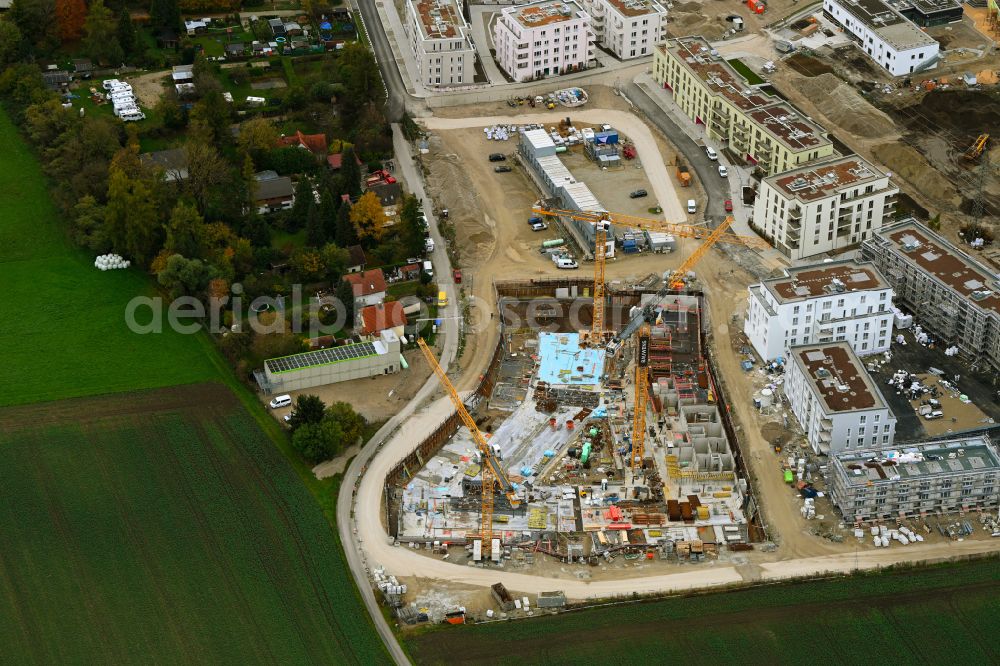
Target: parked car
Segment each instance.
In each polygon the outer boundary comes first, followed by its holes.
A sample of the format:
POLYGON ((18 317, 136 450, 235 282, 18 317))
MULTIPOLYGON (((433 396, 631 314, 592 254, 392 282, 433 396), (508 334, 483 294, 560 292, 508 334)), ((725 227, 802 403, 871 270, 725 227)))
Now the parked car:
POLYGON ((506 161, 506 155, 499 153, 494 153, 489 155, 489 161, 493 162, 497 162, 506 161))
POLYGON ((637 189, 639 190, 632 191, 629 195, 632 199, 647 197, 648 193, 645 189, 637 189))
POLYGON ((696 201, 693 199, 689 199, 687 202, 687 212, 690 214, 694 214, 696 211, 696 201))
POLYGON ((277 409, 289 406, 292 404, 292 400, 291 395, 285 394, 274 397, 269 403, 269 407, 272 409, 277 409))
POLYGON ((727 199, 724 203, 724 208, 727 213, 733 212, 733 203, 731 199, 727 199))
POLYGON ((456 284, 462 284, 462 274, 461 270, 455 269, 453 271, 453 279, 456 284))
POLYGON ((728 177, 728 170, 726 165, 722 164, 718 165, 718 172, 721 178, 726 178, 728 177))
POLYGON ((718 159, 718 155, 716 151, 710 146, 706 146, 706 153, 709 159, 714 161, 718 159))
POLYGON ((578 269, 578 263, 572 259, 567 257, 558 257, 555 261, 557 268, 562 269, 578 269))
POLYGON ((495 167, 494 171, 498 173, 504 173, 511 172, 512 168, 506 165, 503 165, 495 167))
POLYGON ((534 222, 530 222, 532 230, 536 232, 545 230, 548 228, 546 223, 540 220, 534 222))

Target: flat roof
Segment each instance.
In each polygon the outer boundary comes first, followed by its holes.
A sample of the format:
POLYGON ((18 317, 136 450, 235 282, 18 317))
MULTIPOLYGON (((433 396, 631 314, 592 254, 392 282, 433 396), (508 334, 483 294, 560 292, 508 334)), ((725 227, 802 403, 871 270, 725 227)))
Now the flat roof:
POLYGON ((760 128, 795 152, 831 143, 823 127, 806 118, 804 114, 787 103, 752 86, 721 56, 713 53, 712 47, 703 37, 694 36, 674 39, 659 47, 665 53, 669 53, 704 83, 711 92, 724 98, 731 104, 750 116, 760 128))
POLYGON ((841 189, 871 182, 882 178, 886 175, 864 159, 855 155, 822 162, 790 170, 766 179, 772 186, 789 196, 804 202, 808 202, 836 194, 841 189))
POLYGON ((533 129, 522 132, 522 135, 527 142, 535 148, 551 148, 556 146, 553 140, 546 130, 542 129, 533 129))
POLYGON ((748 111, 766 106, 773 103, 775 99, 750 85, 722 56, 712 55, 712 48, 703 37, 693 36, 676 39, 658 47, 666 53, 670 53, 717 94, 726 98, 730 103, 744 111, 748 111))
POLYGON ((636 17, 645 15, 666 12, 665 8, 658 2, 654 0, 607 0, 610 5, 615 8, 618 12, 627 17, 636 17))
POLYGON ((885 402, 850 345, 845 341, 818 345, 802 345, 791 348, 790 354, 806 375, 810 386, 825 406, 828 413, 846 412, 863 409, 885 408, 885 402))
POLYGON ((564 186, 564 190, 572 200, 572 206, 581 211, 599 212, 604 210, 599 201, 589 188, 586 183, 578 181, 564 186))
POLYGON ((506 8, 502 11, 516 20, 524 27, 529 28, 542 27, 574 19, 583 11, 574 0, 544 0, 529 4, 506 8))
POLYGON ((537 158, 537 161, 540 169, 553 184, 557 187, 565 186, 576 182, 572 174, 557 155, 548 155, 537 158))
POLYGON ((900 11, 905 11, 912 8, 924 15, 930 15, 935 13, 952 11, 956 9, 963 10, 962 3, 958 0, 899 0, 896 8, 900 11))
POLYGON ((456 0, 408 0, 413 7, 425 39, 447 39, 463 36, 466 23, 456 0))
POLYGON ((555 333, 541 332, 539 336, 538 354, 540 359, 538 374, 539 381, 544 381, 553 387, 570 386, 580 388, 599 387, 604 365, 604 349, 599 347, 581 347, 578 333, 555 333))
POLYGON ((911 221, 882 230, 879 236, 889 241, 899 253, 955 291, 973 301, 978 307, 1000 313, 1000 285, 997 280, 997 276, 971 257, 937 235, 911 221))
POLYGON ((826 130, 819 125, 805 118, 803 114, 786 102, 776 102, 775 104, 749 112, 750 116, 758 125, 794 151, 799 151, 833 143, 825 134, 826 130))
POLYGON ((384 354, 388 351, 381 342, 363 342, 325 349, 307 352, 266 360, 265 367, 271 374, 278 374, 292 371, 338 363, 351 360, 384 354))
POLYGON ((881 0, 832 0, 839 6, 892 46, 901 50, 936 44, 934 40, 893 8, 881 0))
POLYGON ((785 277, 762 280, 762 282, 779 302, 788 302, 841 293, 875 290, 890 289, 890 285, 872 262, 857 262, 852 259, 835 262, 785 269, 785 277))
POLYGON ((968 437, 923 443, 901 449, 884 451, 865 451, 843 452, 835 454, 836 465, 851 486, 864 486, 884 482, 889 483, 930 478, 938 475, 987 471, 1000 469, 1000 458, 995 447, 986 435, 974 435, 968 437))

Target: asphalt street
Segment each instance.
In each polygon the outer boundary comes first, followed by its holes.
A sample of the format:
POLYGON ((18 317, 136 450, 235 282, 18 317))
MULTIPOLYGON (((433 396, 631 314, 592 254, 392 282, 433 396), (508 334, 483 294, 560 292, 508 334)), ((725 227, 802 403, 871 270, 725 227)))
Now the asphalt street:
POLYGON ((415 103, 420 101, 410 96, 403 81, 399 68, 395 66, 395 58, 390 48, 388 39, 374 3, 369 0, 357 0, 356 5, 362 17, 374 54, 379 66, 388 93, 385 112, 389 122, 396 123, 401 120, 407 103, 411 102, 415 103))
MULTIPOLYGON (((432 374, 415 396, 368 441, 346 470, 338 498, 337 511, 338 530, 350 568, 365 604, 379 633, 397 664, 410 663, 380 610, 368 577, 368 565, 363 558, 355 524, 353 497, 360 479, 369 462, 395 430, 407 420, 421 403, 438 389, 438 379, 432 374)), ((442 323, 438 333, 445 343, 438 362, 446 371, 456 355, 459 335, 460 315, 457 291, 451 278, 452 270, 444 239, 438 229, 438 221, 424 191, 422 178, 412 158, 409 146, 398 124, 392 124, 396 168, 396 176, 401 177, 410 192, 425 202, 424 209, 435 245, 431 258, 440 289, 448 292, 449 304, 439 314, 442 323)))

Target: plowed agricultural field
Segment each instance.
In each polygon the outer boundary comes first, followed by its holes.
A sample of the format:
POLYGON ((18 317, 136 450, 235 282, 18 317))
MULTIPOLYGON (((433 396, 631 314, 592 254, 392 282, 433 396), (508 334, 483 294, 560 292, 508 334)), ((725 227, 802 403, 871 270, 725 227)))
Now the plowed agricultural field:
POLYGON ((566 613, 556 616, 426 631, 406 641, 410 653, 418 664, 581 664, 586 663, 649 664, 800 664, 810 662, 836 664, 975 664, 998 663, 996 636, 1000 635, 1000 560, 996 559, 910 571, 875 574, 834 580, 789 584, 566 613))
POLYGON ((234 395, 220 384, 197 385, 1 409, 0 416, 0 640, 7 663, 381 663, 388 659, 359 602, 330 525, 296 473, 234 395))

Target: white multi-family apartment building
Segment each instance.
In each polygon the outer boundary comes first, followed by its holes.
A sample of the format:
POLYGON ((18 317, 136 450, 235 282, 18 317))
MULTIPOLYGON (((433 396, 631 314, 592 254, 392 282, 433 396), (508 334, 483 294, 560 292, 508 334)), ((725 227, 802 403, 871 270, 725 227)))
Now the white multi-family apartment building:
POLYGON ((796 260, 853 246, 869 238, 882 227, 884 222, 892 219, 899 190, 887 175, 862 158, 857 155, 832 159, 793 169, 764 179, 754 206, 752 225, 780 251, 791 259, 796 260))
POLYGON ((654 80, 672 93, 674 102, 698 126, 703 127, 707 138, 725 146, 768 175, 777 174, 834 154, 833 144, 825 129, 786 102, 750 84, 702 37, 691 36, 670 40, 654 49, 654 80))
POLYGON ((901 450, 885 451, 851 451, 832 456, 830 468, 832 472, 832 500, 847 521, 878 519, 895 519, 901 516, 916 516, 974 510, 980 507, 992 512, 997 506, 1000 483, 1000 453, 985 433, 958 438, 910 445, 901 450))
POLYGON ((653 53, 653 47, 664 40, 667 23, 667 11, 665 5, 657 0, 580 0, 581 5, 591 18, 591 27, 597 42, 623 60, 645 56, 653 53))
POLYGON ((865 53, 881 67, 894 76, 902 76, 919 71, 934 65, 939 55, 939 44, 894 8, 882 0, 823 0, 824 14, 851 34, 865 53))
POLYGON ((1000 280, 993 270, 927 227, 910 219, 881 230, 875 237, 862 244, 862 256, 876 265, 894 288, 897 303, 910 311, 925 330, 948 345, 957 346, 961 356, 975 366, 1000 372, 1000 280))
POLYGON ((749 287, 748 307, 744 323, 744 333, 759 356, 766 361, 788 356, 790 349, 799 345, 846 341, 859 356, 884 352, 890 347, 894 313, 892 307, 893 290, 888 282, 872 263, 847 260, 786 269, 783 277, 767 279, 749 287))
POLYGON ((462 14, 458 0, 406 0, 407 29, 420 81, 426 86, 459 86, 473 84, 475 75, 475 50, 470 37, 471 32, 462 14))
POLYGON ((505 7, 497 18, 494 28, 494 41, 498 65, 513 79, 519 82, 586 69, 593 56, 593 34, 590 27, 590 16, 573 0, 544 0, 524 5, 505 7))
POLYGON ((859 359, 847 342, 792 347, 786 367, 784 389, 792 411, 806 433, 807 440, 815 452, 826 455, 851 450, 879 450, 891 448, 895 437, 896 418, 859 359))

